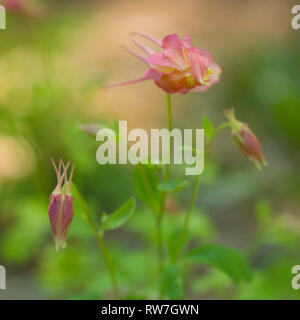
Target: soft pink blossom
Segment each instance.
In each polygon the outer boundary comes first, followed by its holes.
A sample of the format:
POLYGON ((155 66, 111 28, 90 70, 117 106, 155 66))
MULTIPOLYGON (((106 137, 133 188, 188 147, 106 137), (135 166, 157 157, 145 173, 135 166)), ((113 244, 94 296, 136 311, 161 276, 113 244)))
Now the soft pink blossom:
POLYGON ((164 37, 162 41, 146 34, 136 33, 132 33, 132 39, 136 46, 144 51, 144 55, 135 52, 125 47, 123 48, 132 55, 148 64, 148 67, 143 76, 137 79, 122 83, 110 86, 119 86, 136 83, 142 81, 151 79, 161 88, 168 93, 186 93, 190 91, 201 92, 206 90, 218 81, 221 71, 220 67, 215 63, 212 55, 207 51, 193 47, 190 36, 186 36, 181 41, 177 34, 171 34, 164 37), (138 40, 139 37, 146 39, 162 49, 161 52, 156 52, 138 40))

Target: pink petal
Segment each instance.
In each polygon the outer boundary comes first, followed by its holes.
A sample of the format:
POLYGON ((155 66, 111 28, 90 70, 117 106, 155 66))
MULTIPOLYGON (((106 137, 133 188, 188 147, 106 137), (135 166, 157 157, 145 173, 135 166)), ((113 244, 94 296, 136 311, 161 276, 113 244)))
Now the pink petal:
POLYGON ((183 51, 183 44, 182 42, 176 34, 172 34, 167 36, 163 39, 163 47, 164 49, 163 53, 168 59, 176 68, 178 70, 185 70, 187 66, 187 62, 184 56, 183 51))
POLYGON ((168 67, 172 69, 169 72, 172 71, 173 68, 177 67, 175 66, 166 58, 164 54, 160 53, 156 53, 148 56, 148 60, 147 60, 149 65, 152 66, 157 66, 168 67))
POLYGON ((210 85, 206 85, 208 86, 197 86, 190 90, 192 92, 203 92, 209 89, 210 87, 210 85))
POLYGON ((169 34, 171 35, 168 35, 163 38, 162 45, 163 49, 167 49, 171 48, 176 49, 181 49, 182 45, 182 43, 178 35, 174 34, 169 34))
POLYGON ((212 71, 212 73, 210 77, 210 82, 213 82, 214 83, 218 81, 220 77, 220 75, 222 71, 218 64, 217 64, 214 62, 210 64, 209 67, 212 71))
POLYGON ((208 60, 205 56, 201 55, 200 54, 188 49, 187 51, 188 59, 190 63, 190 69, 193 76, 197 82, 203 82, 203 78, 205 77, 206 72, 208 68, 208 60))
POLYGON ((117 87, 129 85, 137 83, 151 79, 158 81, 161 77, 162 73, 153 68, 149 68, 144 72, 144 76, 136 79, 124 82, 111 85, 103 87, 105 89, 115 87, 117 87))
POLYGON ((162 75, 162 73, 153 68, 149 68, 145 71, 144 76, 148 79, 152 79, 156 81, 159 81, 162 75))
POLYGON ((149 78, 145 76, 143 77, 132 80, 124 82, 111 85, 109 85, 102 88, 106 89, 108 88, 119 87, 129 85, 141 82, 149 79, 149 78))
POLYGON ((209 80, 209 81, 208 85, 201 86, 197 86, 192 89, 191 91, 194 92, 203 92, 207 90, 213 85, 219 81, 219 74, 214 74, 214 72, 209 80))
POLYGON ((140 54, 136 53, 124 46, 121 47, 130 54, 139 59, 147 63, 147 58, 143 56, 140 54))
POLYGON ((135 35, 137 35, 144 38, 161 47, 162 45, 162 41, 152 36, 146 34, 135 32, 130 33, 134 36, 135 35))
POLYGON ((188 50, 198 55, 206 57, 208 59, 209 63, 212 63, 214 61, 213 57, 211 53, 203 49, 199 49, 194 47, 192 47, 188 50))
POLYGON ((178 50, 172 49, 165 49, 163 53, 168 59, 169 60, 171 64, 175 66, 177 70, 185 70, 187 66, 187 61, 186 61, 182 52, 182 49, 178 50))
POLYGON ((192 44, 191 37, 188 35, 184 37, 182 41, 183 46, 186 48, 191 48, 192 46, 192 44))
POLYGON ((135 39, 135 35, 132 35, 132 39, 135 44, 142 50, 149 54, 151 54, 155 52, 149 47, 145 45, 141 42, 135 39))

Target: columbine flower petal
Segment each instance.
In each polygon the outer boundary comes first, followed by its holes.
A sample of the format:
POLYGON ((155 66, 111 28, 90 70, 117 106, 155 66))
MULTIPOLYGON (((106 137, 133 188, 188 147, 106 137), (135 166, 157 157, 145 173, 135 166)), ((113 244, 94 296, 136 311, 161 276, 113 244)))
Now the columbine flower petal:
POLYGON ((145 34, 137 32, 132 32, 131 35, 137 35, 146 39, 150 41, 160 47, 162 46, 162 41, 150 35, 145 34))
POLYGON ((148 64, 151 66, 156 67, 156 69, 162 72, 168 73, 174 71, 174 70, 176 67, 176 65, 173 65, 166 56, 162 53, 156 53, 148 56, 148 64))

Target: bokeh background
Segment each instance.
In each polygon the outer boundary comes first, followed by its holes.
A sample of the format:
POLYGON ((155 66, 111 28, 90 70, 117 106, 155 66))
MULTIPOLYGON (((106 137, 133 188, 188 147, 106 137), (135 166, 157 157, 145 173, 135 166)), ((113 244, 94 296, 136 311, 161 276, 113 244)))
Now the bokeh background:
MULTIPOLYGON (((24 0, 25 6, 12 6, 7 15, 7 30, 0 30, 0 263, 7 269, 7 290, 0 290, 0 299, 94 299, 111 297, 110 281, 96 242, 85 222, 76 215, 69 232, 67 249, 56 254, 47 214, 48 197, 55 185, 55 176, 50 163, 50 157, 76 161, 75 182, 84 196, 96 221, 103 210, 112 211, 134 193, 131 166, 100 166, 95 162, 96 142, 79 129, 82 124, 99 122, 112 123, 117 120, 128 120, 129 127, 154 128, 166 126, 165 94, 150 81, 131 86, 102 91, 101 86, 138 77, 144 72, 144 64, 128 55, 120 46, 130 44, 130 31, 141 31, 161 38, 168 33, 191 34, 194 45, 211 51, 223 70, 221 81, 206 93, 172 96, 174 111, 174 122, 178 128, 200 128, 202 115, 209 117, 216 125, 224 121, 224 108, 234 105, 238 119, 248 122, 261 141, 269 166, 260 173, 235 149, 228 128, 213 141, 201 181, 197 209, 193 217, 191 233, 195 243, 216 242, 236 248, 245 254, 253 270, 253 277, 249 282, 236 285, 223 273, 209 268, 191 267, 185 270, 185 297, 194 299, 299 299, 300 293, 291 288, 291 266, 300 263, 300 183, 299 175, 300 147, 300 32, 291 28, 291 8, 297 1, 279 0, 207 0, 163 1, 130 0, 108 1, 76 0, 39 1, 24 0)), ((156 289, 155 278, 156 268, 152 214, 140 202, 135 215, 125 228, 109 233, 106 239, 115 262, 123 293, 128 298, 154 298, 156 289)), ((165 230, 180 223, 191 192, 190 187, 181 193, 172 195, 169 200, 165 230)))

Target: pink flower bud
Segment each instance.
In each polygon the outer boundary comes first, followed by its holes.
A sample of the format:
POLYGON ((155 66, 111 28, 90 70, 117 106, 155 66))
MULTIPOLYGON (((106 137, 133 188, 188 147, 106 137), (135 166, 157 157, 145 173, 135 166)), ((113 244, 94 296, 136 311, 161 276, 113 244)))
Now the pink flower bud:
POLYGON ((233 139, 242 153, 260 170, 262 165, 266 166, 267 162, 264 157, 262 149, 259 141, 253 132, 249 127, 247 123, 239 122, 235 117, 233 108, 225 111, 225 114, 231 126, 233 139))
POLYGON ((56 250, 63 249, 66 247, 66 238, 68 229, 73 219, 74 211, 73 198, 71 192, 71 184, 74 167, 74 161, 73 163, 69 179, 69 181, 67 177, 67 171, 70 164, 69 161, 66 165, 66 167, 60 159, 58 168, 52 159, 52 163, 56 173, 57 177, 57 185, 54 190, 50 196, 50 200, 48 210, 49 218, 52 231, 56 247, 56 250), (64 190, 61 188, 64 181, 64 190))

